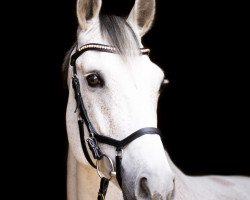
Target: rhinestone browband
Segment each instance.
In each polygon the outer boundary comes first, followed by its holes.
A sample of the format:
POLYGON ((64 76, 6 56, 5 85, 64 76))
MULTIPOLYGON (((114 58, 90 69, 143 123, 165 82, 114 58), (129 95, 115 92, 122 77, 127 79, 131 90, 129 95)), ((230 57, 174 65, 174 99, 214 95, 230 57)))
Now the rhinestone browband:
MULTIPOLYGON (((77 50, 80 51, 85 51, 89 49, 91 49, 102 50, 111 52, 115 53, 116 52, 116 48, 112 46, 102 44, 90 43, 91 44, 86 44, 82 46, 77 50)), ((149 53, 150 53, 150 49, 146 48, 140 48, 140 50, 142 54, 149 53)))
MULTIPOLYGON (((70 62, 72 66, 75 66, 75 62, 78 57, 83 53, 88 50, 92 50, 105 52, 112 53, 117 53, 117 51, 115 47, 107 45, 94 43, 90 43, 82 46, 78 49, 76 51, 71 57, 71 62, 70 62)), ((148 54, 150 53, 150 49, 146 48, 140 48, 141 55, 142 54, 148 54)))

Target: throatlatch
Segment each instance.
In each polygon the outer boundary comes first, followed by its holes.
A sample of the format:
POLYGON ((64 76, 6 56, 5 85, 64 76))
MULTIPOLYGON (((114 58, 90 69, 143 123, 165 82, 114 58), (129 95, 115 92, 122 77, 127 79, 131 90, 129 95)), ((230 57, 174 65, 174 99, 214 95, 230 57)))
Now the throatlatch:
MULTIPOLYGON (((117 53, 116 48, 111 46, 100 44, 93 43, 84 45, 72 55, 71 58, 70 64, 73 68, 72 84, 75 94, 76 104, 76 108, 75 113, 78 109, 79 117, 78 123, 79 127, 80 137, 83 152, 87 160, 91 166, 97 169, 97 172, 101 179, 100 184, 97 200, 104 200, 108 189, 109 181, 115 176, 122 190, 122 157, 123 149, 130 143, 136 139, 146 134, 156 134, 160 135, 160 131, 158 128, 150 127, 143 128, 138 130, 122 140, 117 140, 97 133, 89 119, 87 112, 84 105, 81 93, 79 80, 77 76, 76 63, 77 58, 85 52, 85 51, 90 50, 106 52, 111 53, 117 53), (103 153, 98 145, 98 142, 101 143, 107 144, 116 148, 117 153, 115 161, 116 165, 116 171, 114 168, 113 162, 108 156, 103 153), (99 162, 102 158, 106 157, 110 164, 111 168, 109 173, 110 177, 102 177, 99 170, 99 162), (84 128, 84 122, 86 126, 89 134, 89 136, 85 143, 84 128), (86 142, 87 142, 89 148, 92 153, 93 158, 97 160, 95 165, 89 154, 87 149, 86 142)), ((144 48, 140 48, 141 54, 148 54, 150 50, 144 48)))

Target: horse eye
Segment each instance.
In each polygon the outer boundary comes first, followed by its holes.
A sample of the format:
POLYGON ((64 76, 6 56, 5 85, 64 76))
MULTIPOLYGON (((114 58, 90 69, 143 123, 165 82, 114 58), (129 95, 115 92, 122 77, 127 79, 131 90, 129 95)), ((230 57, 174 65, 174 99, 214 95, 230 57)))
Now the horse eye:
POLYGON ((159 91, 160 94, 163 92, 169 82, 167 79, 164 79, 161 84, 159 91))
POLYGON ((88 75, 86 78, 89 86, 92 87, 102 87, 104 82, 100 76, 99 74, 95 73, 88 75))

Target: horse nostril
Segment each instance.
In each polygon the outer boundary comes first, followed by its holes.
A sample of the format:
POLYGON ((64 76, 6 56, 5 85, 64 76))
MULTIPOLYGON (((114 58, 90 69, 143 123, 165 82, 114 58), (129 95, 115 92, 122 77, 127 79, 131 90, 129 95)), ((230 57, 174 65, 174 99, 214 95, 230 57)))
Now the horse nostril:
POLYGON ((144 199, 149 199, 151 195, 150 192, 148 185, 148 181, 146 177, 142 177, 139 182, 138 196, 144 199))
POLYGON ((175 195, 175 177, 173 180, 173 188, 168 194, 166 200, 173 200, 175 195))
POLYGON ((138 180, 135 192, 136 199, 145 200, 173 200, 175 195, 175 179, 173 178, 168 179, 165 183, 161 181, 157 181, 157 179, 152 179, 144 177, 142 177, 138 180))
POLYGON ((168 193, 166 200, 173 200, 174 198, 174 191, 175 193, 174 188, 172 191, 168 193))

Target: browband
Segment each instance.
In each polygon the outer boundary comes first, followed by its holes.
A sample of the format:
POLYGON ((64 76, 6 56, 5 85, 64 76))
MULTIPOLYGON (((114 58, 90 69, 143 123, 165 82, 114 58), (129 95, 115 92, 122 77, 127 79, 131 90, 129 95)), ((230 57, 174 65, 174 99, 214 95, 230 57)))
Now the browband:
MULTIPOLYGON (((118 53, 117 49, 115 47, 107 45, 94 43, 90 43, 82 46, 78 49, 76 49, 76 51, 71 57, 70 65, 73 66, 75 66, 76 59, 86 51, 88 50, 92 50, 104 52, 111 53, 118 53)), ((151 49, 145 48, 140 48, 141 55, 142 54, 149 54, 150 50, 151 49)))

